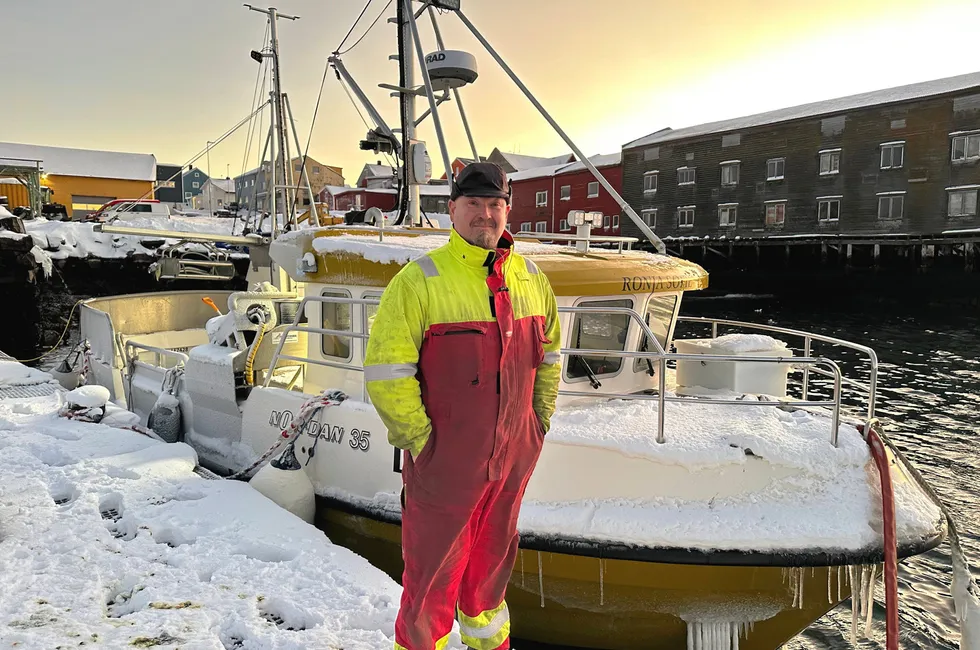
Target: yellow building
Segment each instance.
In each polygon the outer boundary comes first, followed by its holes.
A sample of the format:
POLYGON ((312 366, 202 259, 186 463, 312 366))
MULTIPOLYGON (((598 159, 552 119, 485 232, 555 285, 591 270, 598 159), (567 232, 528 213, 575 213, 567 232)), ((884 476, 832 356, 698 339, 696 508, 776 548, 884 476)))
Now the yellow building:
MULTIPOLYGON (((19 160, 29 164, 39 160, 42 169, 41 186, 50 190, 50 201, 65 204, 68 215, 76 220, 96 210, 105 203, 114 199, 152 198, 156 171, 156 158, 151 154, 138 154, 78 149, 0 142, 0 160, 19 160)), ((21 184, 0 183, 0 195, 7 195, 10 208, 30 205, 26 190, 21 184)))

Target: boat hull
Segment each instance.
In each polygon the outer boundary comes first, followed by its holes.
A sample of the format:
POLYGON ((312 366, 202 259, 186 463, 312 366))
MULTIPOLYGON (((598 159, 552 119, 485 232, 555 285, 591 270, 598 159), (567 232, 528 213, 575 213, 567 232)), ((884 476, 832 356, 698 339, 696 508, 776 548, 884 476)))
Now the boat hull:
MULTIPOLYGON (((617 650, 688 647, 689 621, 716 621, 715 629, 740 634, 738 648, 752 650, 775 650, 850 595, 849 585, 837 583, 847 573, 835 567, 812 567, 788 569, 777 566, 726 566, 651 562, 597 557, 522 548, 509 584, 507 598, 513 621, 512 634, 515 638, 556 645, 617 650)), ((402 569, 399 525, 332 507, 326 499, 318 499, 316 523, 332 540, 359 554, 400 582, 402 569)))

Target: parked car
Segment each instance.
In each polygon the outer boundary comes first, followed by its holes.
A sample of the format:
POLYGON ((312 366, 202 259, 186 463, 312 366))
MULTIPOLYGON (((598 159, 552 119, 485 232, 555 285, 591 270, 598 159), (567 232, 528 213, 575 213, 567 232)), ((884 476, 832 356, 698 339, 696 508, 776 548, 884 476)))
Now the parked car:
POLYGON ((84 218, 88 221, 98 221, 103 222, 115 219, 126 221, 135 219, 139 217, 151 217, 170 218, 171 214, 169 206, 157 200, 116 199, 105 204, 95 212, 84 218))

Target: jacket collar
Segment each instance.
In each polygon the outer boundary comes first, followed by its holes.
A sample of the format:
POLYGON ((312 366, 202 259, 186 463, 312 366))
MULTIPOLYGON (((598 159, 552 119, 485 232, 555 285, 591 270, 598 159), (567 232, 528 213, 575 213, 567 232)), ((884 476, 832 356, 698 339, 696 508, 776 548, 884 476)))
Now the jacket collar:
MULTIPOLYGON (((494 252, 473 245, 468 242, 453 228, 450 234, 449 249, 455 258, 465 265, 475 267, 484 267, 494 252)), ((497 245, 497 252, 509 253, 513 246, 514 240, 509 232, 505 230, 497 245)))

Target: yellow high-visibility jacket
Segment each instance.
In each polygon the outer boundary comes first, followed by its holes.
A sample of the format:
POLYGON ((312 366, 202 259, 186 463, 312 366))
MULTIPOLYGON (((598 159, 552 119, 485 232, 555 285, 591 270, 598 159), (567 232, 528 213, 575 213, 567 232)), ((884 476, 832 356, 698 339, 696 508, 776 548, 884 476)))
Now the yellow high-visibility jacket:
MULTIPOLYGON (((560 372, 560 329, 555 297, 548 280, 533 262, 514 252, 508 232, 495 252, 471 245, 453 230, 448 243, 408 264, 392 279, 383 295, 371 330, 365 361, 365 379, 368 394, 388 430, 389 442, 418 458, 433 432, 433 422, 449 436, 456 427, 482 428, 493 442, 493 458, 506 451, 511 427, 537 426, 541 436, 548 430, 556 402, 560 372)), ((491 478, 497 463, 490 459, 491 478)))

